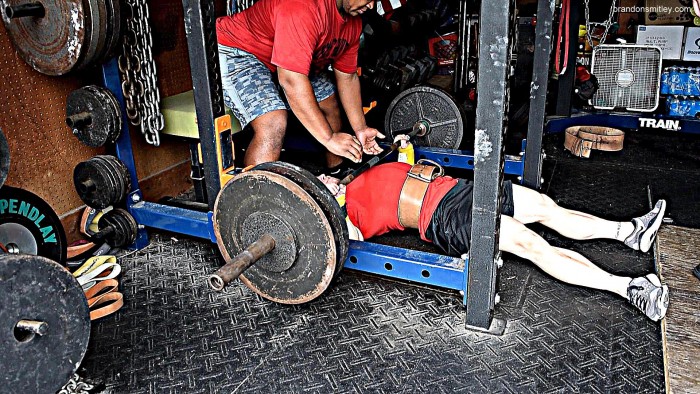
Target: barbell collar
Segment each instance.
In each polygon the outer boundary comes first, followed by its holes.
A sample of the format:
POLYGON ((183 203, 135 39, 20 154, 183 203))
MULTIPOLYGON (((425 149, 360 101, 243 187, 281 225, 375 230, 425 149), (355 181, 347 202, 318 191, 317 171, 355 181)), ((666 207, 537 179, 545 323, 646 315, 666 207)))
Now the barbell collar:
POLYGON ((45 9, 43 5, 39 2, 31 2, 33 3, 28 3, 10 6, 6 6, 5 9, 6 16, 10 19, 25 17, 36 17, 43 18, 45 15, 45 9))
POLYGON ((262 257, 273 250, 275 247, 275 239, 268 233, 264 234, 240 253, 209 277, 209 284, 211 288, 217 291, 221 291, 232 281, 236 279, 247 269, 262 257))

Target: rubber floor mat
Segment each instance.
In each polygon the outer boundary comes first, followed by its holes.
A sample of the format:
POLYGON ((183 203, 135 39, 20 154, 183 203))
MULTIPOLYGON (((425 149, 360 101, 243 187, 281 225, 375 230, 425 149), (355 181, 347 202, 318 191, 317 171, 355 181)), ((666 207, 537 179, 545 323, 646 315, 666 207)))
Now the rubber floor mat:
MULTIPOLYGON (((119 393, 348 392, 456 392, 475 393, 662 392, 663 380, 659 327, 615 295, 559 284, 528 264, 509 258, 501 273, 499 314, 509 320, 505 335, 498 337, 474 332, 464 328, 464 312, 458 295, 343 271, 326 294, 308 305, 284 306, 264 301, 237 281, 223 293, 215 293, 206 287, 205 277, 220 264, 213 245, 193 240, 179 240, 155 233, 149 248, 122 259, 125 305, 117 314, 95 322, 88 353, 83 363, 85 377, 103 381, 111 392, 119 393)), ((615 260, 620 269, 634 267, 638 256, 629 253, 626 260, 615 260)))

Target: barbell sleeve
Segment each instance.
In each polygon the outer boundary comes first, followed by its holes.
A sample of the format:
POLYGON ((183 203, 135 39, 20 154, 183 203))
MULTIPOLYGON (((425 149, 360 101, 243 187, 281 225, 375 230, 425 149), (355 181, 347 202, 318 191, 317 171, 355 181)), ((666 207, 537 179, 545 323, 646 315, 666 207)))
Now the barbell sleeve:
POLYGON ((45 9, 43 5, 39 2, 32 2, 23 4, 8 6, 5 7, 5 12, 8 19, 18 18, 23 17, 45 17, 45 9))
POLYGON ((275 240, 271 235, 266 233, 259 238, 213 274, 209 276, 208 281, 211 288, 217 291, 223 290, 227 284, 239 277, 243 272, 262 257, 274 249, 275 245, 275 240))

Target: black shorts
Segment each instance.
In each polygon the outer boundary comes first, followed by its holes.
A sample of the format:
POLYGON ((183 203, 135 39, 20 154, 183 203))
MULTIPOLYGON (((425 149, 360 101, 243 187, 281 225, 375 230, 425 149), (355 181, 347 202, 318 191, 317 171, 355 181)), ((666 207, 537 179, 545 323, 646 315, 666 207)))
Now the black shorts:
MULTIPOLYGON (((430 240, 447 254, 453 256, 459 256, 469 252, 472 221, 473 182, 459 180, 457 184, 445 195, 436 208, 426 232, 426 238, 430 240)), ((511 181, 504 181, 503 194, 501 198, 501 214, 509 216, 514 216, 514 206, 511 181)))

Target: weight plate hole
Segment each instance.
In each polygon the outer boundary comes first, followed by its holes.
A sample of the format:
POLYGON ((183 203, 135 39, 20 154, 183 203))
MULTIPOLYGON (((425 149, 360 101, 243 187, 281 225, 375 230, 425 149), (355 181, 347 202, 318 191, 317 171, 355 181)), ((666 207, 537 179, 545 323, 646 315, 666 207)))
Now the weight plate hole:
POLYGON ((390 271, 393 270, 393 267, 391 263, 386 263, 384 266, 386 270, 390 271))
POLYGON ((429 278, 430 276, 430 272, 427 270, 423 270, 422 269, 421 274, 424 278, 429 278))
POLYGON ((16 326, 14 328, 14 335, 16 340, 21 343, 26 343, 34 339, 35 335, 33 332, 23 329, 20 328, 16 326))
POLYGON ((358 260, 356 256, 350 256, 350 262, 354 264, 357 263, 358 260))
POLYGON ((449 157, 443 157, 443 159, 442 159, 444 163, 449 163, 450 161, 449 157))

